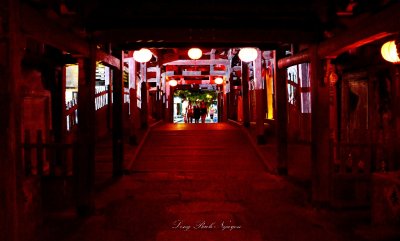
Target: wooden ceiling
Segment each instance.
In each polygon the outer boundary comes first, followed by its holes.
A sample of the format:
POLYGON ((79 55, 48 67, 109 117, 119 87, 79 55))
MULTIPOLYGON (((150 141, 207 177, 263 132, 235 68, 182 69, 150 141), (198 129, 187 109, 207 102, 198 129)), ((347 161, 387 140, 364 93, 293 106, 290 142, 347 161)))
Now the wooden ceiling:
POLYGON ((273 0, 258 1, 228 0, 193 0, 189 1, 165 0, 140 1, 136 0, 37 0, 20 0, 36 8, 49 11, 58 16, 58 21, 100 44, 109 45, 116 49, 127 50, 133 50, 142 47, 151 47, 163 51, 161 49, 188 48, 194 45, 204 48, 227 48, 249 46, 254 46, 266 49, 274 49, 278 46, 292 44, 304 44, 320 42, 347 28, 353 16, 375 11, 396 0, 273 0))

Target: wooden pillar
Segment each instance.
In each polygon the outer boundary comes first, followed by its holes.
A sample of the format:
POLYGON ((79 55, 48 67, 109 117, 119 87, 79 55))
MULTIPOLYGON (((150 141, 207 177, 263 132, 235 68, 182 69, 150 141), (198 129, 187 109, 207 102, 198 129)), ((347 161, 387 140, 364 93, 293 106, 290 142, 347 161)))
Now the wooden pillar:
POLYGON ((114 69, 113 82, 113 127, 112 132, 113 154, 113 177, 117 177, 123 175, 123 158, 124 160, 123 151, 123 104, 124 100, 123 71, 124 64, 123 57, 123 53, 121 53, 120 69, 114 69))
POLYGON ((146 63, 141 63, 140 65, 141 81, 142 79, 141 88, 141 128, 146 129, 148 126, 148 93, 147 74, 147 70, 146 63))
POLYGON ((221 122, 227 122, 228 118, 228 104, 227 97, 228 99, 227 92, 227 88, 225 80, 222 87, 223 96, 222 97, 222 117, 221 122))
MULTIPOLYGON (((398 104, 400 100, 400 68, 399 64, 394 66, 395 70, 394 83, 393 88, 394 92, 393 94, 394 98, 393 102, 394 108, 393 112, 394 114, 396 133, 396 136, 400 136, 400 105, 398 105, 398 104)), ((400 168, 400 152, 399 148, 394 148, 393 153, 393 165, 391 166, 392 170, 399 170, 400 168)), ((395 146, 400 146, 400 142, 399 138, 395 138, 394 145, 395 146)))
POLYGON ((173 123, 174 119, 174 97, 175 87, 173 86, 169 86, 168 84, 167 88, 171 88, 170 89, 168 97, 168 110, 167 108, 168 116, 168 121, 169 123, 173 123))
POLYGON ((244 62, 242 62, 242 79, 241 77, 242 85, 242 105, 243 119, 243 123, 244 127, 250 127, 250 122, 249 95, 249 70, 248 63, 244 62))
POLYGON ((311 99, 312 97, 311 132, 312 144, 311 148, 312 170, 312 201, 317 205, 325 205, 329 203, 330 189, 330 151, 329 144, 330 140, 329 129, 330 129, 329 122, 330 115, 329 94, 329 83, 324 83, 322 61, 318 56, 316 47, 313 47, 311 51, 311 62, 310 66, 311 70, 311 99))
POLYGON ((129 61, 130 75, 129 82, 130 80, 129 87, 129 94, 130 102, 129 109, 130 107, 129 126, 129 143, 132 144, 138 144, 137 135, 136 124, 136 120, 138 117, 137 103, 136 82, 136 63, 135 61, 132 57, 129 61))
POLYGON ((95 47, 92 45, 90 58, 82 58, 78 59, 79 70, 78 91, 78 121, 77 144, 77 159, 75 165, 75 176, 76 204, 78 214, 83 216, 88 215, 93 213, 95 208, 94 201, 95 162, 95 138, 96 134, 94 125, 95 121, 95 72, 96 68, 95 47))
POLYGON ((108 93, 107 100, 108 104, 107 115, 107 124, 108 130, 112 131, 113 123, 112 116, 113 118, 113 88, 114 90, 113 85, 113 72, 112 68, 110 68, 108 69, 110 78, 109 80, 108 93))
MULTIPOLYGON (((288 103, 287 92, 287 79, 286 68, 277 68, 275 75, 275 101, 276 119, 275 123, 276 123, 277 152, 277 170, 278 174, 283 175, 288 175, 288 133, 287 129, 288 125, 288 118, 287 107, 288 103)), ((276 56, 275 60, 279 60, 280 58, 284 57, 284 50, 276 50, 276 56)), ((276 63, 273 65, 276 66, 276 63)))
POLYGON ((20 192, 18 183, 21 179, 18 175, 19 171, 17 167, 21 160, 19 147, 21 118, 20 115, 21 105, 20 94, 21 78, 20 74, 21 58, 23 48, 20 45, 22 41, 19 35, 18 16, 18 1, 8 0, 0 0, 0 16, 2 16, 2 24, 3 28, 0 28, 0 34, 2 37, 0 40, 0 77, 2 85, 0 89, 0 109, 2 112, 0 120, 0 217, 0 240, 9 241, 16 241, 20 240, 19 230, 18 207, 20 192))
POLYGON ((262 53, 258 48, 257 53, 257 57, 255 61, 254 62, 255 89, 256 101, 256 129, 257 143, 260 144, 265 144, 264 127, 265 112, 264 97, 264 81, 262 75, 262 53))
POLYGON ((224 109, 223 102, 223 86, 220 84, 218 84, 217 87, 217 104, 218 114, 217 112, 218 119, 218 123, 224 122, 223 121, 223 107, 224 109))
POLYGON ((66 110, 66 67, 64 67, 66 66, 62 67, 62 75, 60 79, 61 83, 60 85, 61 91, 60 101, 59 104, 61 107, 61 126, 62 130, 61 133, 61 137, 60 137, 62 141, 66 141, 67 139, 67 129, 66 110))
POLYGON ((64 118, 65 119, 63 114, 65 111, 65 83, 63 80, 63 72, 61 68, 54 66, 49 66, 42 72, 50 87, 51 95, 51 105, 52 121, 51 119, 53 133, 54 135, 54 139, 56 142, 60 142, 64 141, 63 137, 65 137, 66 128, 64 124, 65 123, 64 118))

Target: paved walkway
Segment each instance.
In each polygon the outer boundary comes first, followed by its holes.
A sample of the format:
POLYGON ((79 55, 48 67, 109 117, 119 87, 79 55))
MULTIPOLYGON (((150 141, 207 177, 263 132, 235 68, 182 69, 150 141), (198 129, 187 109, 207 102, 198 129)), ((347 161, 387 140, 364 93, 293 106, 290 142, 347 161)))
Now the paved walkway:
POLYGON ((269 173, 265 162, 242 128, 229 124, 164 124, 152 128, 138 153, 134 154, 135 160, 127 160, 130 168, 129 174, 101 190, 96 197, 96 214, 86 219, 62 218, 53 221, 53 225, 41 240, 74 241, 179 241, 183 240, 200 241, 270 241, 320 241, 375 240, 364 238, 353 230, 353 224, 360 221, 351 215, 346 216, 315 209, 309 205, 307 192, 286 179, 269 173))

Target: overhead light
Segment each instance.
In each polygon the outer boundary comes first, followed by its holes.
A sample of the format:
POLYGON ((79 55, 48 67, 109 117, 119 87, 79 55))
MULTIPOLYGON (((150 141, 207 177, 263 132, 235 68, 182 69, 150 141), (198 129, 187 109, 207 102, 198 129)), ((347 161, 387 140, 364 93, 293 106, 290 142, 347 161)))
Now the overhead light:
POLYGON ((194 60, 201 58, 202 54, 202 50, 198 48, 191 48, 190 50, 189 48, 188 55, 189 57, 194 60))
POLYGON ((257 50, 254 48, 243 48, 239 51, 238 55, 241 60, 241 61, 245 62, 249 62, 254 61, 257 57, 257 50))
POLYGON ((387 61, 397 64, 400 64, 399 51, 397 50, 396 43, 393 39, 393 41, 389 41, 382 45, 381 50, 381 54, 383 58, 387 61))
POLYGON ((145 48, 142 48, 142 49, 135 51, 134 50, 133 56, 135 60, 136 61, 142 63, 149 62, 152 57, 152 53, 149 49, 145 48))
POLYGON ((177 85, 177 80, 173 79, 169 81, 169 85, 173 87, 177 85))
POLYGON ((218 77, 214 79, 215 83, 218 84, 218 85, 223 83, 223 79, 220 77, 218 77))

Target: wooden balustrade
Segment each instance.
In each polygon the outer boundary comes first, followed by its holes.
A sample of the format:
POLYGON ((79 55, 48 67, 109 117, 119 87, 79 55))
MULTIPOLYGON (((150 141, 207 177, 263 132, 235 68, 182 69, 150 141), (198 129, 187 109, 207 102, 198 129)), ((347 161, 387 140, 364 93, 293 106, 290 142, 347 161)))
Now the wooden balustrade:
MULTIPOLYGON (((32 140, 32 130, 24 130, 24 141, 22 144, 25 176, 30 176, 34 175, 41 176, 73 176, 73 164, 74 156, 76 153, 76 149, 73 144, 61 143, 56 143, 52 141, 52 138, 47 138, 46 142, 42 130, 37 130, 35 140, 32 140)), ((45 133, 49 136, 51 134, 45 133)))
POLYGON ((67 102, 66 105, 66 123, 67 131, 71 131, 78 123, 78 113, 77 115, 78 108, 77 99, 72 99, 72 100, 67 102))
POLYGON ((129 88, 124 88, 124 103, 130 103, 130 99, 129 88))
POLYGON ((108 105, 108 98, 109 86, 96 86, 95 97, 95 107, 96 111, 108 105))

